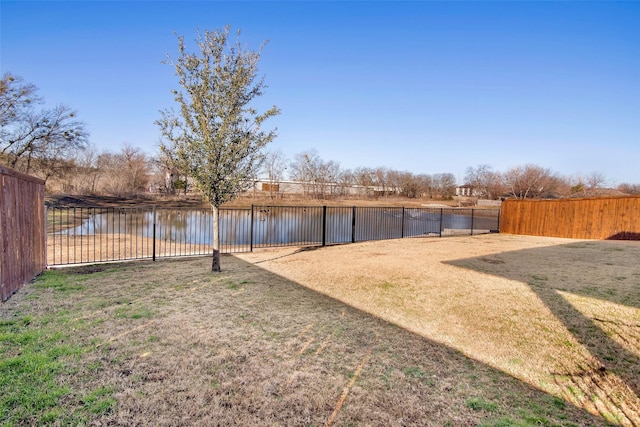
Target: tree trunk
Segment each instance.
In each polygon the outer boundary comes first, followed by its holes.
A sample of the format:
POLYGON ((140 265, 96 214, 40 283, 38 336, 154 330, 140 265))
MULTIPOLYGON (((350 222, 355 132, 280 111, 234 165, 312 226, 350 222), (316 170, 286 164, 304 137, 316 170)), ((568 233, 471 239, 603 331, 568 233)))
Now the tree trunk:
POLYGON ((219 239, 219 210, 218 206, 212 205, 213 221, 213 249, 212 268, 212 272, 220 272, 221 270, 220 262, 219 239))

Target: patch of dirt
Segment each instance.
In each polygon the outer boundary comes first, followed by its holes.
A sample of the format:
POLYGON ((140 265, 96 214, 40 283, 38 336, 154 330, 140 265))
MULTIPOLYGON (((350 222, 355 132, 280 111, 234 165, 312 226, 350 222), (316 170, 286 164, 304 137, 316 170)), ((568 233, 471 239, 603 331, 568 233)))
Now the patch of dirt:
POLYGON ((113 267, 108 264, 95 264, 83 266, 77 266, 73 267, 65 268, 65 273, 70 274, 91 274, 104 271, 113 267))

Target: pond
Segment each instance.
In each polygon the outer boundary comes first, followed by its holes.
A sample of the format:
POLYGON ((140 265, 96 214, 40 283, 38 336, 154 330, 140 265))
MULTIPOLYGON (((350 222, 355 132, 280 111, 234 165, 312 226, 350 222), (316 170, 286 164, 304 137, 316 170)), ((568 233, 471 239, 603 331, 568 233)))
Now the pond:
MULTIPOLYGON (((290 245, 328 244, 407 237, 464 233, 473 234, 490 232, 498 228, 498 211, 463 209, 383 208, 321 207, 256 207, 252 209, 220 209, 220 241, 222 246, 241 246, 260 247, 290 245)), ((207 245, 212 241, 212 212, 207 209, 100 208, 85 209, 84 215, 85 219, 80 225, 63 230, 61 226, 56 230, 57 218, 64 219, 65 211, 54 212, 52 232, 60 235, 85 236, 104 234, 134 235, 140 237, 192 244, 207 245)))

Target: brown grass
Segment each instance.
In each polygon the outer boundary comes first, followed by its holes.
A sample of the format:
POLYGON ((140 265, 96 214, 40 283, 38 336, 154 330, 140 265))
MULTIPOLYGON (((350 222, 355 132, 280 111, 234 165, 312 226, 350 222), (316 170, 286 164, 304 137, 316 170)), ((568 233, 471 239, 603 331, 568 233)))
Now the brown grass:
POLYGON ((628 242, 583 241, 503 235, 486 235, 429 240, 419 239, 372 242, 313 251, 298 251, 287 256, 281 251, 275 256, 264 252, 239 255, 242 259, 258 264, 263 268, 439 343, 448 346, 588 411, 627 425, 640 425, 640 275, 637 265, 640 255, 640 244, 628 242))
MULTIPOLYGON (((61 270, 63 287, 26 286, 0 307, 0 319, 30 315, 36 325, 40 316, 64 316, 69 341, 90 348, 61 381, 78 391, 100 387, 114 390, 116 410, 95 416, 90 423, 120 425, 554 425, 603 425, 605 419, 624 425, 638 425, 638 342, 640 323, 640 278, 636 265, 640 252, 637 243, 591 242, 496 235, 434 239, 406 239, 302 250, 289 248, 223 257, 223 274, 209 274, 209 258, 81 267, 61 270)), ((61 399, 60 405, 71 405, 70 399, 61 399)))

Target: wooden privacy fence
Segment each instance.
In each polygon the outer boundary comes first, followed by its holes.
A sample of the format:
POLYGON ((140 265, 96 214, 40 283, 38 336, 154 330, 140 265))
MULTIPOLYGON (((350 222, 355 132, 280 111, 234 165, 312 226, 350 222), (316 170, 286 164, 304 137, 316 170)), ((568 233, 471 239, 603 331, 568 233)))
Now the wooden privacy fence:
POLYGON ((46 230, 44 210, 44 181, 0 166, 0 298, 4 302, 21 286, 43 271, 46 266, 46 230))
POLYGON ((500 232, 504 233, 528 235, 585 239, 614 240, 640 240, 640 196, 626 196, 622 197, 592 198, 549 200, 519 200, 509 199, 504 201, 501 208, 500 225, 500 232))

